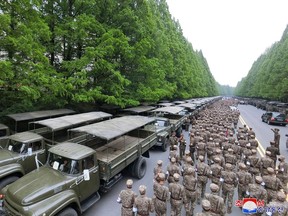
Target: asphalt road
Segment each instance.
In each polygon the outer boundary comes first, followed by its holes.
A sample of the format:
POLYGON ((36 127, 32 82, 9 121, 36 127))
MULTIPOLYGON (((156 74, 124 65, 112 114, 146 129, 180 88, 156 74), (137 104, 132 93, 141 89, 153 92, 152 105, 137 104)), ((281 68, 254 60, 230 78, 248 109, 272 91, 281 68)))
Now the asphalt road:
MULTIPOLYGON (((249 127, 252 127, 256 133, 256 137, 259 141, 262 147, 263 148, 259 148, 259 153, 257 154, 263 155, 264 153, 263 149, 269 146, 269 141, 273 140, 274 134, 270 129, 276 127, 280 129, 281 139, 280 144, 281 148, 281 152, 287 159, 287 152, 285 143, 286 141, 285 133, 286 135, 288 132, 287 127, 279 126, 271 126, 267 124, 262 122, 260 117, 264 111, 249 105, 239 105, 238 108, 241 114, 241 121, 239 121, 239 125, 245 124, 249 127)), ((132 178, 128 174, 124 174, 123 179, 118 182, 111 190, 106 193, 101 195, 101 199, 93 206, 86 212, 82 215, 87 216, 117 216, 121 215, 121 206, 116 201, 119 194, 121 190, 125 188, 125 183, 128 178, 132 178)), ((138 189, 141 184, 147 185, 147 195, 151 198, 153 194, 153 169, 156 163, 159 159, 163 160, 164 166, 168 166, 168 157, 169 151, 165 152, 156 149, 150 151, 150 157, 147 161, 147 171, 145 176, 140 180, 133 178, 134 183, 133 187, 134 191, 138 193, 138 189)), ((240 215, 244 215, 238 207, 233 207, 231 215, 236 216, 240 215)), ((201 206, 197 205, 195 209, 194 213, 201 212, 201 206)), ((170 205, 168 202, 167 215, 170 215, 170 205)), ((237 199, 237 191, 235 188, 234 201, 237 199)), ((188 141, 188 132, 184 132, 185 137, 188 141)), ((182 210, 182 215, 185 215, 184 207, 182 210)), ((210 192, 208 186, 206 192, 210 192)), ((207 186, 210 182, 209 180, 207 186)))

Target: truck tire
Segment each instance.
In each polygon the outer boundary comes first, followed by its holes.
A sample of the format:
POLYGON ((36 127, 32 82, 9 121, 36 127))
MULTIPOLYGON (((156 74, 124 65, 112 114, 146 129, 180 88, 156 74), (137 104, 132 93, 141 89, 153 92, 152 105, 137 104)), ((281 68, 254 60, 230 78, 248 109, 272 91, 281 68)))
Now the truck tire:
POLYGON ((143 178, 145 175, 147 169, 147 165, 146 161, 143 157, 139 157, 134 163, 135 163, 134 166, 134 176, 139 179, 143 178))
POLYGON ((69 207, 66 208, 57 214, 57 216, 78 216, 78 213, 73 208, 69 207))
POLYGON ((164 153, 165 152, 167 151, 167 147, 169 142, 169 139, 166 137, 164 142, 161 147, 161 149, 164 153))
POLYGON ((9 176, 5 178, 1 181, 0 182, 0 190, 3 190, 1 189, 8 185, 19 179, 19 177, 17 176, 9 176))

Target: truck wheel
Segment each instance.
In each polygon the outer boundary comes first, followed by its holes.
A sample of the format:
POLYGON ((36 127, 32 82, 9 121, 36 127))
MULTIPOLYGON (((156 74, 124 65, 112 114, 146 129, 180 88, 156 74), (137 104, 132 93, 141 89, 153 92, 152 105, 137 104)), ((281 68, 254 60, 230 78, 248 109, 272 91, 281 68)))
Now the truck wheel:
POLYGON ((134 170, 134 176, 139 179, 143 178, 146 172, 147 166, 146 160, 142 157, 141 157, 136 160, 138 161, 135 161, 134 170))
POLYGON ((65 208, 64 210, 57 214, 57 216, 78 216, 78 214, 73 208, 69 207, 65 208))
POLYGON ((6 186, 14 182, 20 178, 17 176, 10 176, 5 178, 1 181, 0 182, 0 190, 6 186))
POLYGON ((168 144, 169 141, 167 137, 166 137, 164 142, 161 147, 161 150, 164 152, 166 152, 168 144))

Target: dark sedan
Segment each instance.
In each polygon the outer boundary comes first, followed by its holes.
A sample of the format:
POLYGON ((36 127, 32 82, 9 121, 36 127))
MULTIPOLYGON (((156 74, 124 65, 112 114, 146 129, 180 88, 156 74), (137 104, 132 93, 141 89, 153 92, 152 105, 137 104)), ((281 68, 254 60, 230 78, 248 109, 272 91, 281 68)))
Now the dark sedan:
POLYGON ((275 124, 287 126, 285 125, 288 124, 288 120, 285 115, 278 112, 265 112, 261 117, 262 121, 268 123, 269 125, 271 124, 275 124))

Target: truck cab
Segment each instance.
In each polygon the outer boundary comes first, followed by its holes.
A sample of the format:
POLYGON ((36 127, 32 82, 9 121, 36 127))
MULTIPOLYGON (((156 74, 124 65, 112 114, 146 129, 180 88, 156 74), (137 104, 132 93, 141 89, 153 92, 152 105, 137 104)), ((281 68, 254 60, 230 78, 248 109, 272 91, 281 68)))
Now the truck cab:
POLYGON ((13 182, 24 175, 30 172, 36 168, 35 156, 37 155, 38 160, 44 163, 46 159, 44 141, 43 137, 37 134, 30 132, 24 132, 20 133, 8 136, 8 140, 6 145, 0 152, 0 168, 1 166, 0 173, 0 189, 13 182))
POLYGON ((9 127, 3 124, 0 124, 0 148, 2 148, 6 146, 8 139, 9 134, 10 136, 10 132, 9 127))
POLYGON ((79 215, 100 199, 98 191, 100 185, 98 164, 95 151, 89 147, 74 143, 66 142, 53 146, 48 150, 49 154, 45 165, 26 175, 10 185, 3 190, 5 194, 4 207, 6 213, 17 216, 20 215, 34 216, 39 215, 68 215, 79 215))

